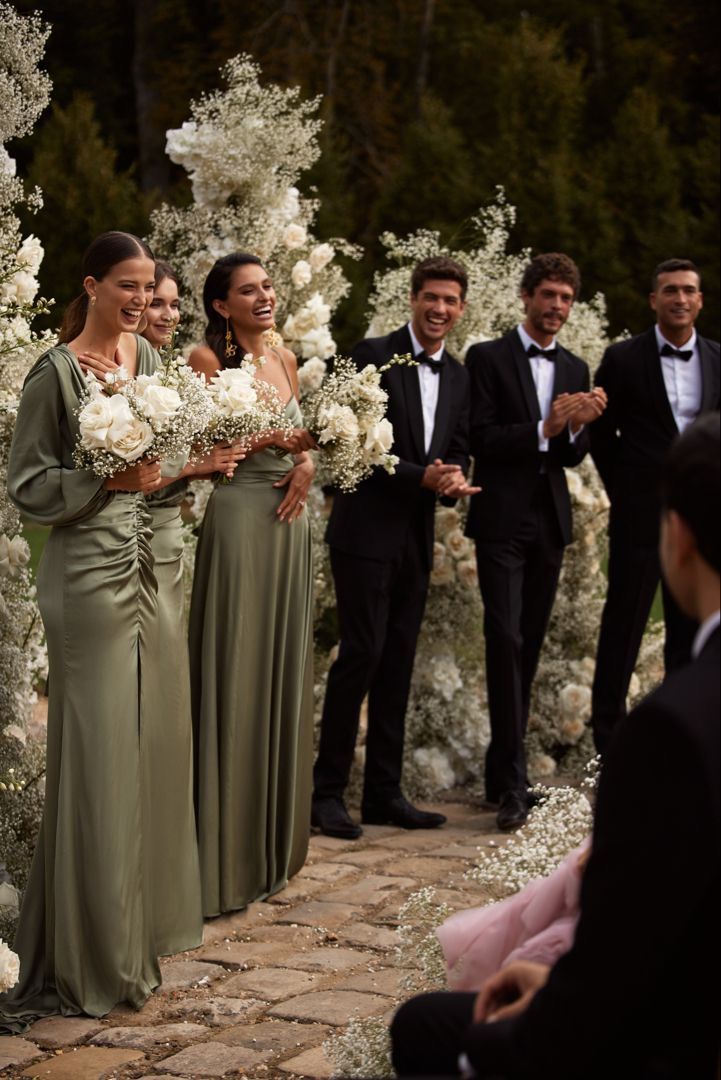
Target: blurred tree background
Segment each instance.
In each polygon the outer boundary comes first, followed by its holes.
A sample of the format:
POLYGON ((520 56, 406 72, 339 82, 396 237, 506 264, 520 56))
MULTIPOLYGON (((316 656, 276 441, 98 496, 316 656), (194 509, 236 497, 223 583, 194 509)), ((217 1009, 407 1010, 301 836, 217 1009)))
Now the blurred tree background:
POLYGON ((38 10, 53 26, 46 63, 54 84, 53 107, 33 138, 12 148, 23 172, 45 190, 45 210, 27 226, 40 235, 47 252, 41 275, 43 291, 63 303, 77 293, 80 254, 95 233, 111 226, 146 232, 149 210, 164 198, 182 203, 191 197, 185 174, 164 156, 165 131, 187 119, 189 99, 218 85, 218 68, 229 56, 248 51, 262 66, 265 78, 323 96, 323 157, 309 181, 322 199, 319 235, 344 235, 366 248, 365 261, 347 268, 357 287, 342 310, 336 336, 345 348, 363 333, 365 298, 381 253, 377 237, 385 228, 401 233, 422 226, 437 228, 445 238, 462 237, 464 221, 503 184, 518 213, 515 241, 534 250, 565 249, 583 269, 585 296, 601 289, 607 296, 612 329, 638 331, 649 323, 646 299, 651 269, 660 259, 677 255, 694 258, 704 270, 706 304, 701 329, 715 338, 719 320, 719 194, 718 5, 695 0, 669 7, 647 0, 563 3, 555 0, 273 0, 257 6, 232 0, 135 0, 122 6, 108 0, 15 0, 20 11, 38 10))

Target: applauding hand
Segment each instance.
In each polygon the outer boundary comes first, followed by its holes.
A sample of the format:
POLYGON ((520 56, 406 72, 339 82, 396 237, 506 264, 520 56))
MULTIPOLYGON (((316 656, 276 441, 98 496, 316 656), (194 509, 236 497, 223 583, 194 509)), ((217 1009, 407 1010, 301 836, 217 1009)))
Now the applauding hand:
POLYGON ((572 430, 576 425, 580 426, 591 423, 598 419, 604 412, 608 403, 608 399, 605 391, 601 387, 597 387, 591 392, 581 395, 582 399, 573 416, 572 425, 572 430))
POLYGON ((477 997, 474 1009, 474 1023, 491 1022, 516 1017, 525 1010, 537 992, 546 984, 551 970, 549 966, 528 961, 517 961, 502 969, 486 981, 481 992, 477 997))

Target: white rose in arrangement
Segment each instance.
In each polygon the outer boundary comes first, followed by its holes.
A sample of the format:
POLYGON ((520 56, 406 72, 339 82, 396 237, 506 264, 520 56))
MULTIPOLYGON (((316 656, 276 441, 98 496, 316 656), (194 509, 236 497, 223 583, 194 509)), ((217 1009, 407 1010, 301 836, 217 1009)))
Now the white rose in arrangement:
POLYGON ((473 547, 469 539, 464 536, 463 532, 459 529, 454 529, 445 536, 445 545, 453 557, 458 560, 469 558, 473 552, 473 547))
POLYGON ((413 763, 431 789, 438 791, 443 791, 452 788, 456 782, 455 772, 447 754, 437 747, 415 749, 412 756, 413 763))
POLYGON ((446 559, 439 567, 432 570, 430 577, 430 582, 433 586, 440 587, 446 587, 452 585, 456 580, 456 572, 454 564, 451 560, 446 559))
POLYGON ((298 372, 299 387, 302 394, 319 389, 327 372, 327 365, 324 361, 317 357, 312 357, 299 367, 298 372))
POLYGON ((392 448, 394 435, 392 424, 384 418, 369 429, 367 433, 364 448, 370 463, 379 466, 392 448))
POLYGON ((379 385, 379 376, 376 370, 372 367, 364 368, 360 373, 360 377, 355 384, 356 395, 358 399, 371 405, 385 405, 388 399, 388 393, 379 385))
POLYGON ((468 559, 460 560, 457 565, 458 579, 465 588, 475 590, 478 586, 478 570, 476 561, 473 557, 468 559))
POLYGON ((18 252, 16 259, 19 266, 31 274, 36 275, 41 265, 44 254, 44 250, 39 240, 31 234, 24 239, 18 252))
POLYGON ((317 357, 326 360, 332 357, 336 351, 336 346, 335 342, 326 326, 322 326, 304 335, 300 340, 301 350, 303 357, 308 358, 317 357))
POLYGON ((153 443, 153 430, 149 423, 140 420, 132 416, 130 421, 123 425, 111 427, 109 435, 111 442, 109 449, 117 456, 129 463, 137 461, 153 443))
POLYGON ((638 697, 641 692, 641 683, 637 674, 634 672, 631 678, 629 686, 629 699, 632 701, 638 697))
POLYGON ((307 230, 302 225, 296 224, 289 225, 284 234, 284 242, 286 247, 290 250, 295 250, 303 247, 307 241, 307 230))
POLYGON ((315 320, 315 326, 323 326, 329 323, 331 316, 331 308, 324 300, 320 293, 314 293, 305 306, 315 320))
POLYGON ((30 558, 30 549, 23 537, 17 535, 10 539, 4 532, 0 537, 0 577, 17 578, 24 567, 28 565, 30 558))
POLYGON ((20 973, 20 964, 17 954, 13 952, 5 942, 0 939, 0 993, 4 993, 10 990, 17 984, 20 973))
POLYGON ((20 270, 13 275, 12 283, 14 287, 15 297, 18 304, 22 305, 31 304, 35 298, 39 287, 36 279, 30 271, 20 270))
POLYGON ((452 656, 433 657, 427 669, 425 680, 426 684, 432 687, 433 691, 449 703, 457 692, 463 688, 463 683, 458 666, 452 656))
POLYGON ((112 439, 110 432, 113 425, 117 428, 132 421, 133 415, 128 403, 122 395, 107 396, 103 394, 98 384, 91 384, 90 391, 93 396, 80 412, 78 417, 82 446, 89 450, 101 449, 110 450, 112 439))
POLYGON ((350 407, 333 403, 320 411, 319 418, 321 429, 318 439, 319 443, 323 445, 338 439, 350 441, 357 438, 359 434, 359 430, 357 418, 350 407))
POLYGON ((577 717, 563 720, 560 726, 560 734, 563 742, 572 745, 576 744, 581 738, 586 730, 586 726, 581 718, 577 717))
POLYGON ((152 423, 162 426, 178 413, 182 405, 182 401, 178 392, 172 388, 159 385, 155 376, 141 376, 137 377, 135 382, 138 407, 145 417, 152 423))
POLYGON ((458 529, 461 523, 461 517, 459 513, 456 509, 448 507, 441 507, 436 511, 435 520, 435 529, 436 535, 440 538, 444 537, 453 530, 458 529))
POLYGON ((433 545, 433 570, 440 569, 445 566, 448 560, 446 550, 443 544, 437 541, 433 545))
POLYGON ((320 272, 335 258, 335 250, 330 244, 324 243, 316 246, 311 252, 309 258, 311 269, 316 273, 320 272))
POLYGON ((310 263, 304 260, 299 260, 294 266, 291 272, 291 279, 294 287, 299 289, 305 287, 311 282, 313 275, 313 271, 310 263))
POLYGON ((571 683, 564 687, 559 696, 560 706, 562 715, 567 719, 582 718, 590 716, 592 692, 589 687, 571 683))
POLYGON ((281 213, 286 221, 291 221, 298 216, 300 209, 300 193, 297 187, 289 187, 284 196, 281 206, 281 213))
POLYGON ((227 369, 222 371, 211 380, 209 389, 221 414, 226 417, 241 416, 249 412, 257 405, 258 399, 257 391, 253 384, 253 376, 249 371, 241 369, 227 369))
POLYGON ((557 766, 555 760, 549 755, 540 753, 533 756, 529 762, 529 771, 533 779, 542 779, 551 777, 555 774, 557 766))

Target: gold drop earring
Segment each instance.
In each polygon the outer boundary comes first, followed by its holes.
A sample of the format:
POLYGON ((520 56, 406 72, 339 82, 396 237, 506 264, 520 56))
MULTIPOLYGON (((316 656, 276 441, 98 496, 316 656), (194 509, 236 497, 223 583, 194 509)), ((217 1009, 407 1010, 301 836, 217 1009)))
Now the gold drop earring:
POLYGON ((264 332, 265 341, 269 348, 277 348, 283 344, 283 337, 279 332, 275 323, 274 323, 273 327, 267 331, 264 332))
POLYGON ((225 352, 225 356, 227 359, 234 357, 237 351, 237 347, 233 341, 233 337, 230 325, 229 317, 226 316, 225 352))

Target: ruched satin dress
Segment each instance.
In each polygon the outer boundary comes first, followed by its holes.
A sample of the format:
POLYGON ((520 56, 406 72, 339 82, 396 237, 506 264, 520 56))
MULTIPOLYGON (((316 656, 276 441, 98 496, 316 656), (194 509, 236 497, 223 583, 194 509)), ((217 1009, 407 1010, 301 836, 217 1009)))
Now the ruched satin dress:
MULTIPOLYGON (((198 945, 202 934, 196 841, 191 796, 191 732, 181 623, 171 640, 162 634, 163 580, 177 577, 177 543, 160 529, 153 537, 153 514, 142 495, 105 492, 102 480, 73 466, 72 453, 77 435, 76 414, 85 379, 72 351, 59 345, 42 356, 26 379, 10 457, 8 489, 14 502, 30 520, 53 526, 40 563, 37 588, 49 651, 48 745, 45 810, 14 944, 21 961, 20 983, 0 1000, 0 1030, 20 1030, 36 1016, 57 1013, 102 1016, 123 1001, 139 1009, 160 981, 158 955, 198 945)), ((138 373, 152 374, 158 357, 148 343, 138 337, 138 373)))
MULTIPOLYGON (((307 512, 291 525, 279 521, 276 513, 286 490, 273 487, 291 465, 271 449, 259 452, 239 464, 230 483, 217 485, 208 503, 197 550, 190 618, 190 660, 196 759, 196 795, 204 916, 240 909, 280 890, 305 862, 309 840, 313 734, 312 631, 312 542, 307 512)), ((291 425, 303 426, 298 402, 292 397, 286 411, 291 425)))

